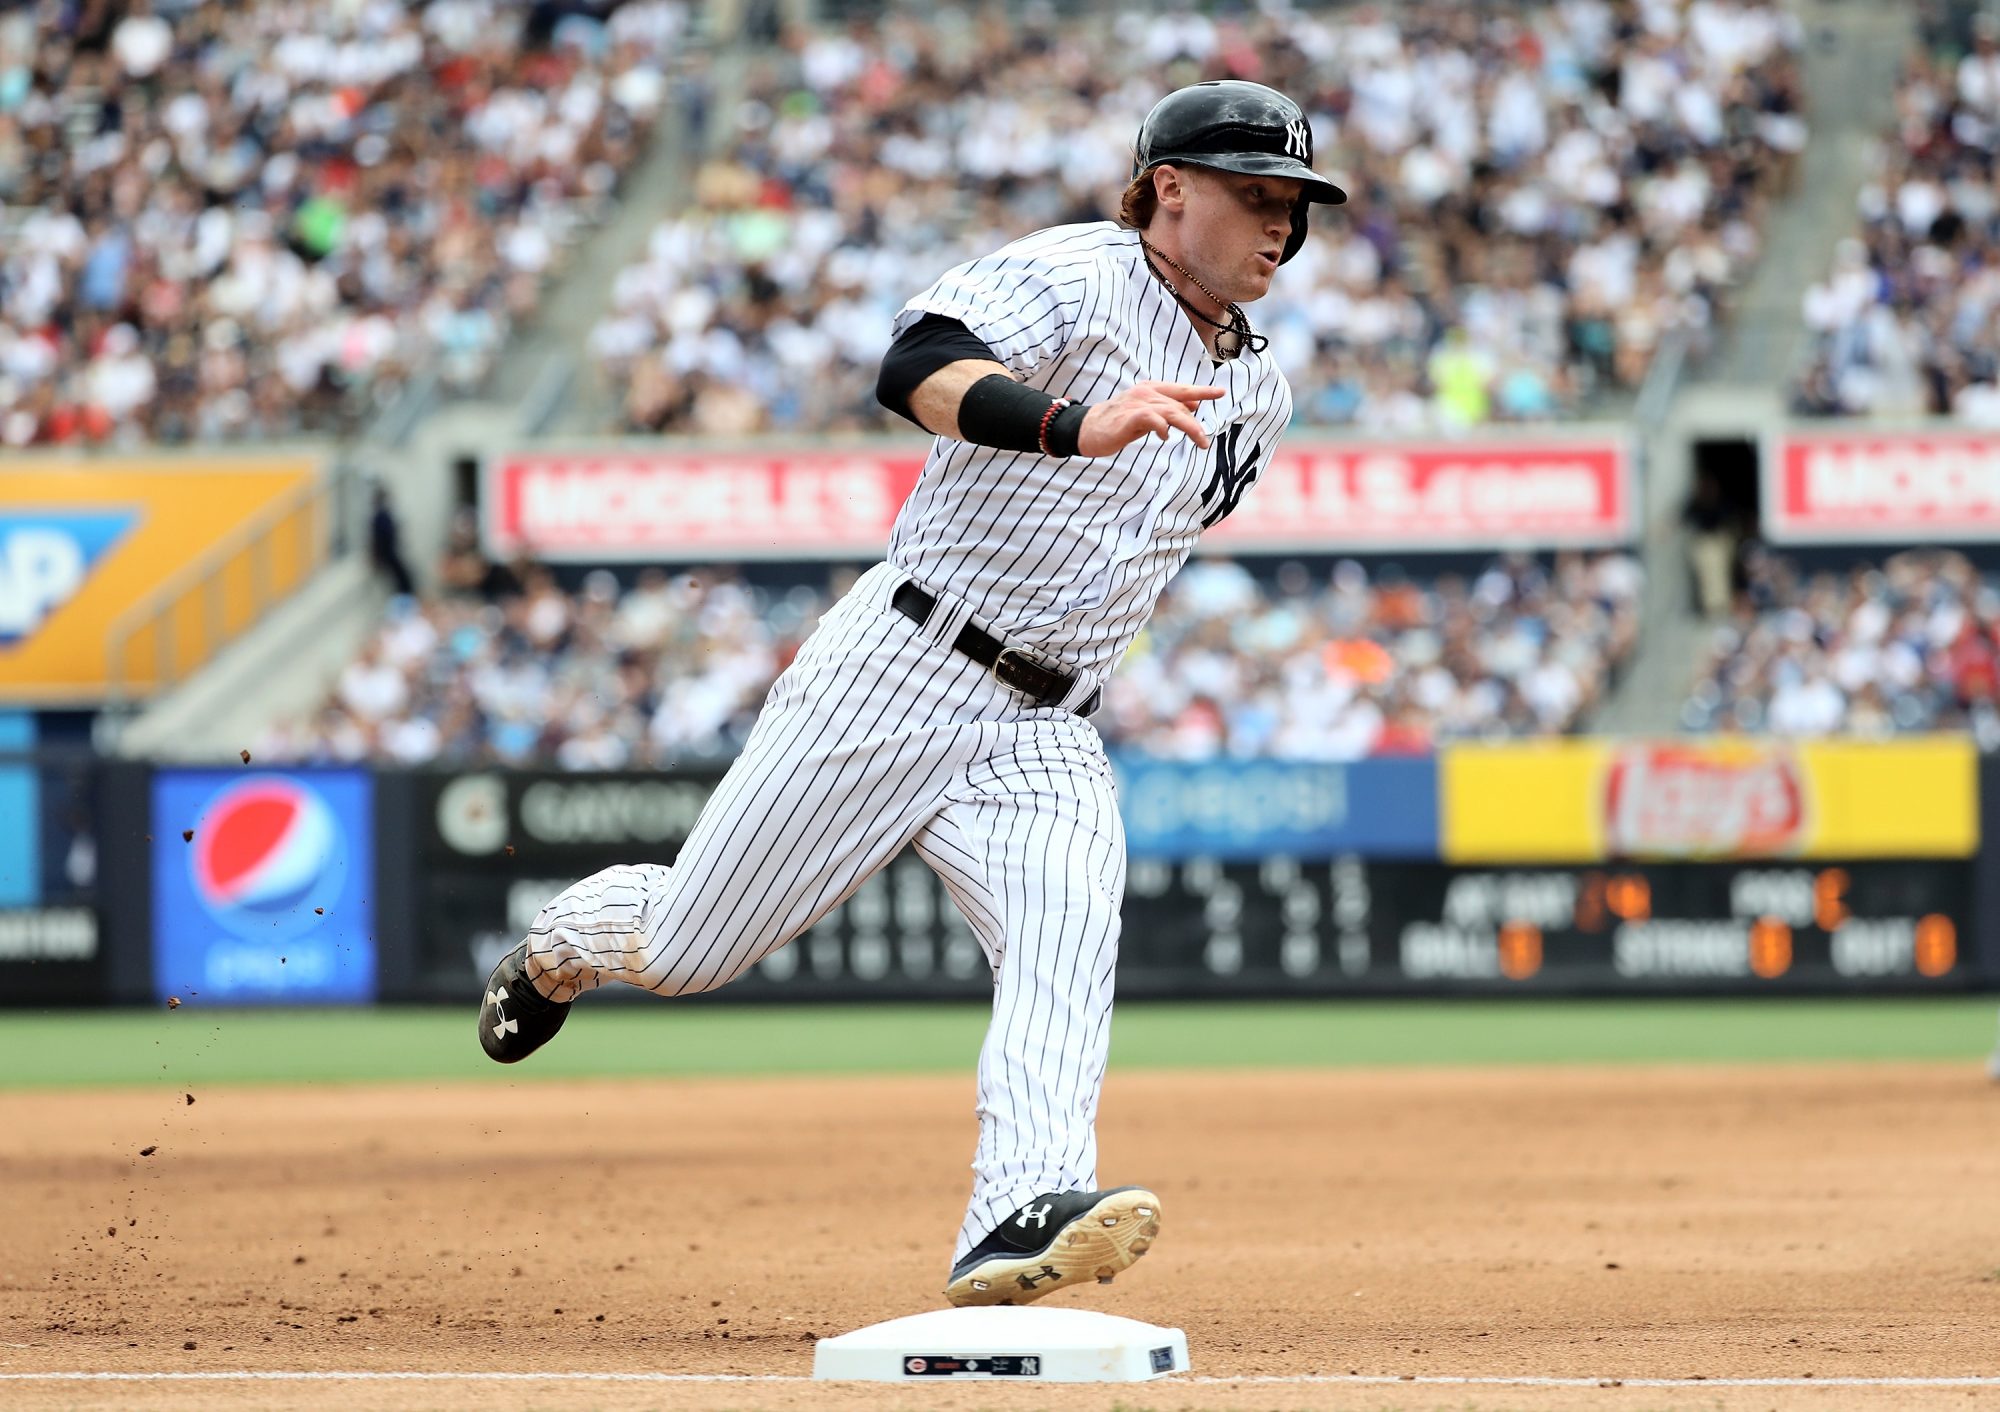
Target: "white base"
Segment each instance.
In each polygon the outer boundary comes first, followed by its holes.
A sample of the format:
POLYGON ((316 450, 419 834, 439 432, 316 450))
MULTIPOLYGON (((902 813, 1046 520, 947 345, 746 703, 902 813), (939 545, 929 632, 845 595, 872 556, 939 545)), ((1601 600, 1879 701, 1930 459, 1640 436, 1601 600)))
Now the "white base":
POLYGON ((891 1320, 816 1343, 814 1378, 824 1380, 891 1381, 934 1385, 967 1380, 1062 1382, 1120 1382, 1148 1380, 1190 1370, 1188 1347, 1183 1331, 1089 1310, 1055 1307, 949 1308, 891 1320))

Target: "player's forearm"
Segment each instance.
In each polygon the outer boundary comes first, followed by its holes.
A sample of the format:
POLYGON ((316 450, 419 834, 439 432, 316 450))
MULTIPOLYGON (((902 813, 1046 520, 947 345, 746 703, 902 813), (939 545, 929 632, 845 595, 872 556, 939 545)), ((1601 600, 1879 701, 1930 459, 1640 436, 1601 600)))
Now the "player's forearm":
POLYGON ((999 362, 967 359, 950 363, 928 376, 910 395, 909 404, 912 415, 925 428, 935 434, 956 440, 966 440, 960 428, 958 416, 960 406, 968 390, 979 381, 996 373, 1011 378, 1012 374, 999 362))

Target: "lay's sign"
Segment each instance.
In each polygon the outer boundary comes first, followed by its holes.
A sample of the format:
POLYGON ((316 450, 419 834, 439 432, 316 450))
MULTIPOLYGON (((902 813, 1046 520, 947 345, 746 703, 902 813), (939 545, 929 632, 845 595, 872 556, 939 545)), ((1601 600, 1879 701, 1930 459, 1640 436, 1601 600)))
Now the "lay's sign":
POLYGON ((1617 857, 1695 857, 1782 856, 1798 852, 1806 836, 1808 782, 1803 764, 1791 750, 1766 748, 1640 743, 1611 748, 1603 782, 1603 826, 1605 851, 1617 857))
MULTIPOLYGON (((189 580, 190 571, 317 475, 318 461, 308 456, 220 456, 111 459, 26 456, 10 457, 0 475, 0 705, 89 705, 105 697, 111 673, 109 650, 113 623, 169 585, 189 580)), ((243 619, 254 605, 238 601, 254 591, 245 574, 242 582, 224 582, 220 610, 231 622, 243 619)))
POLYGON ((1617 858, 1672 859, 1965 857, 1975 852, 1979 842, 1976 749, 1966 736, 1934 736, 1875 741, 1671 740, 1569 740, 1447 747, 1440 755, 1440 832, 1443 857, 1452 862, 1593 862, 1617 858))

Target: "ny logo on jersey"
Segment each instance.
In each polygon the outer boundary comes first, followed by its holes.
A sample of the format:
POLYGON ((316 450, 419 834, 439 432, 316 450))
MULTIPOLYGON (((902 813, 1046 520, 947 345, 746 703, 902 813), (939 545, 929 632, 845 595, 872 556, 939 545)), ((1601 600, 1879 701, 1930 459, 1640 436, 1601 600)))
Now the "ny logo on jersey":
POLYGON ((1303 160, 1310 160, 1310 133, 1307 123, 1303 120, 1295 120, 1288 123, 1286 129, 1285 154, 1303 160))
POLYGON ((1031 1206, 1023 1208, 1017 1218, 1017 1225, 1025 1229, 1032 1218, 1037 1228, 1045 1227, 1047 1217, 1052 1210, 1053 1202, 1046 1202, 1038 1211, 1031 1206))
POLYGON ((1216 456, 1214 472, 1200 494, 1207 511, 1201 523, 1204 529, 1211 527, 1234 511, 1246 490, 1256 480, 1262 447, 1255 443, 1246 456, 1239 460, 1237 447, 1245 424, 1237 422, 1215 442, 1216 456))

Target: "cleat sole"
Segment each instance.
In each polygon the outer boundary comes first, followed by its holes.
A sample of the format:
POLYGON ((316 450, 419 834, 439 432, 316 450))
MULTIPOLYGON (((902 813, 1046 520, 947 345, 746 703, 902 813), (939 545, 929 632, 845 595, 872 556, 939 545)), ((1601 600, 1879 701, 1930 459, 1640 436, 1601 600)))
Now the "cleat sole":
POLYGON ((956 1307, 1026 1305, 1058 1290, 1091 1281, 1107 1285, 1149 1250, 1159 1233, 1161 1204, 1155 1194, 1140 1188, 1112 1192, 1069 1223, 1048 1249, 1037 1255, 1002 1256, 985 1261, 946 1286, 947 1300, 956 1307))

